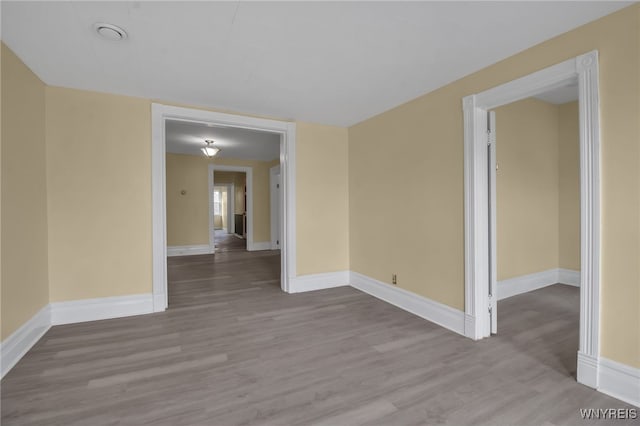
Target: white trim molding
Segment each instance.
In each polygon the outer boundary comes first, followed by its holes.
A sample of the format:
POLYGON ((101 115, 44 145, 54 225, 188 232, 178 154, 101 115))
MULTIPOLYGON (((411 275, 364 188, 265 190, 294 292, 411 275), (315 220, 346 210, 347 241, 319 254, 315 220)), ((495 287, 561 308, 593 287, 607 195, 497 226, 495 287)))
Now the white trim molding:
MULTIPOLYGON (((152 294, 133 295, 51 303, 43 308, 2 343, 1 348, 1 371, 3 378, 17 363, 42 337, 52 325, 56 325, 148 314, 154 311, 152 294)), ((304 292, 350 285, 357 289, 415 315, 462 335, 469 329, 473 329, 475 319, 461 311, 413 293, 355 272, 345 271, 300 276, 291 281, 290 293, 304 292)), ((640 407, 640 369, 619 363, 602 357, 598 358, 578 353, 578 373, 580 382, 599 382, 597 390, 608 395, 636 406, 640 407)))
POLYGON ((558 268, 558 283, 578 287, 580 287, 580 283, 581 277, 580 271, 566 269, 562 268, 558 268))
POLYGON ((598 356, 587 355, 579 351, 578 350, 577 357, 577 381, 581 383, 597 383, 598 379, 598 356))
MULTIPOLYGON (((494 175, 495 169, 488 167, 487 146, 487 112, 497 107, 533 96, 539 93, 577 81, 579 89, 580 154, 581 256, 580 297, 580 329, 579 360, 597 359, 599 352, 600 291, 600 145, 598 59, 598 51, 592 51, 480 93, 467 96, 462 100, 464 127, 464 162, 465 274, 465 312, 474 318, 472 330, 468 330, 467 335, 475 339, 489 337, 491 332, 489 305, 490 272, 496 259, 489 256, 496 239, 495 228, 490 226, 488 181, 490 173, 494 175)), ((598 374, 579 370, 591 364, 578 362, 578 382, 597 389, 598 374)))
POLYGON ((212 253, 211 249, 209 244, 201 244, 199 245, 170 246, 167 247, 167 257, 181 256, 194 255, 208 254, 212 253))
POLYGON ((270 250, 272 249, 271 242, 267 241, 268 242, 252 242, 250 245, 247 241, 247 250, 250 251, 261 251, 270 250))
POLYGON ((152 294, 144 294, 88 299, 83 299, 74 301, 56 302, 50 304, 51 320, 51 325, 58 325, 116 318, 138 315, 148 314, 153 312, 153 301, 152 294))
POLYGON ((151 106, 151 172, 152 194, 152 258, 153 304, 154 312, 164 311, 168 307, 166 235, 166 166, 165 121, 170 120, 222 125, 229 127, 280 133, 280 158, 282 194, 281 201, 281 208, 283 215, 281 270, 281 287, 284 292, 289 292, 289 281, 296 277, 296 129, 296 123, 189 108, 185 108, 154 103, 151 106))
POLYGON ((280 199, 282 216, 281 230, 280 231, 282 238, 280 246, 282 251, 281 260, 281 271, 283 275, 282 289, 287 292, 289 291, 289 281, 297 277, 297 220, 296 171, 296 123, 286 123, 286 127, 282 134, 280 147, 281 187, 282 190, 280 199))
POLYGON ((601 392, 625 402, 640 407, 640 369, 616 362, 600 356, 599 363, 599 381, 598 390, 601 392))
POLYGON ((215 253, 215 221, 214 210, 215 212, 214 203, 214 180, 213 171, 210 164, 208 170, 207 189, 208 187, 208 228, 209 244, 208 251, 211 253, 215 253))
POLYGON ((51 327, 51 316, 49 304, 39 311, 6 339, 2 342, 1 349, 1 377, 4 377, 17 363, 41 338, 51 327))
POLYGON ((324 273, 298 276, 292 280, 291 279, 289 293, 296 293, 319 290, 344 286, 349 286, 350 278, 349 271, 340 271, 336 272, 324 273))
POLYGON ((475 330, 476 332, 475 318, 474 316, 467 313, 465 313, 464 333, 465 337, 475 340, 475 330))
POLYGON ((374 279, 359 273, 351 271, 350 276, 350 280, 351 286, 384 301, 420 317, 462 335, 465 335, 465 323, 467 319, 464 312, 400 288, 374 279))
POLYGON ((84 299, 73 301, 49 303, 6 339, 2 342, 0 363, 2 377, 14 367, 17 363, 44 335, 53 325, 58 325, 147 314, 153 313, 153 302, 152 293, 145 294, 89 299, 84 299))
POLYGON ((497 294, 498 300, 500 300, 524 293, 532 291, 558 283, 558 269, 551 269, 540 272, 516 277, 498 281, 497 290, 497 294))
POLYGON ((270 239, 271 249, 275 250, 280 248, 281 233, 282 215, 280 195, 280 166, 278 165, 270 168, 270 178, 269 182, 270 186, 270 239))
MULTIPOLYGON (((599 78, 598 51, 594 51, 577 57, 574 61, 579 82, 580 165, 581 190, 580 195, 581 217, 581 274, 580 283, 581 291, 579 352, 589 356, 598 357, 600 352, 600 279, 601 265, 600 261, 601 245, 600 211, 600 129, 599 78)), ((584 385, 597 388, 598 382, 581 381, 584 385)))
POLYGON ((511 278, 503 280, 497 282, 497 298, 500 300, 520 294, 525 293, 555 284, 564 284, 579 287, 580 279, 580 272, 564 269, 557 268, 530 274, 511 278))

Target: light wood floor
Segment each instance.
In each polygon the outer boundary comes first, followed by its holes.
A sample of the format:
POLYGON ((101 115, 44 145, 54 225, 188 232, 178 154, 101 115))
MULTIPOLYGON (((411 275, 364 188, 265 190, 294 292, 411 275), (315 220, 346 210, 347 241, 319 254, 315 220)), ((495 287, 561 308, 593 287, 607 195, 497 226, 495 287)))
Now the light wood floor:
POLYGON ((53 327, 2 381, 2 425, 221 425, 252 424, 289 425, 404 425, 449 424, 523 425, 608 424, 604 421, 588 422, 580 420, 579 408, 616 408, 629 406, 574 382, 578 327, 578 290, 561 284, 499 302, 500 335, 477 343, 430 323, 349 287, 289 295, 279 290, 279 253, 232 251, 210 255, 169 258, 170 309, 159 314, 53 327))

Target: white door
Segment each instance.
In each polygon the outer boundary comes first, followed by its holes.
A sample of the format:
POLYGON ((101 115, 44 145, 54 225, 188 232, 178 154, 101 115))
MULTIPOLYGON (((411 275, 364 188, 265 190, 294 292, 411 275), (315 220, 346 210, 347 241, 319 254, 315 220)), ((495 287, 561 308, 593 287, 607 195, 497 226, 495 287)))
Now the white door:
POLYGON ((270 169, 270 201, 271 223, 271 250, 280 249, 281 245, 282 216, 281 211, 282 198, 281 183, 280 166, 275 166, 270 169))
POLYGON ((488 236, 489 252, 489 292, 488 296, 490 313, 491 333, 496 335, 497 331, 497 303, 498 299, 497 290, 497 268, 496 247, 497 243, 496 232, 496 130, 496 119, 494 111, 489 111, 487 120, 488 128, 487 160, 488 164, 488 207, 489 229, 488 236))

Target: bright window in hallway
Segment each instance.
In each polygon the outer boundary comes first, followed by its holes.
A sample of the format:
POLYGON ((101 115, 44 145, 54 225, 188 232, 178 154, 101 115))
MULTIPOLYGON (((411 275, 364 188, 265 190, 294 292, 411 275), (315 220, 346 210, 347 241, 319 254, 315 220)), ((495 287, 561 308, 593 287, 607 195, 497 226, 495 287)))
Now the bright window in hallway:
POLYGON ((222 211, 221 205, 222 195, 220 191, 214 191, 214 215, 221 215, 221 211, 222 211))

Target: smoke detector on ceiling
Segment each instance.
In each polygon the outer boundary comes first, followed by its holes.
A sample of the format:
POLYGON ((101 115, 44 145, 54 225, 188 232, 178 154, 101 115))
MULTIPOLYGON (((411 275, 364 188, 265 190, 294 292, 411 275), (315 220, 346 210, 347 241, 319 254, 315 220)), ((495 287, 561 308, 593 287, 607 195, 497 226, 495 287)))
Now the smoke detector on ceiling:
POLYGON ((118 26, 106 23, 94 23, 94 28, 98 35, 108 40, 115 41, 120 41, 124 40, 128 38, 126 31, 118 26))

